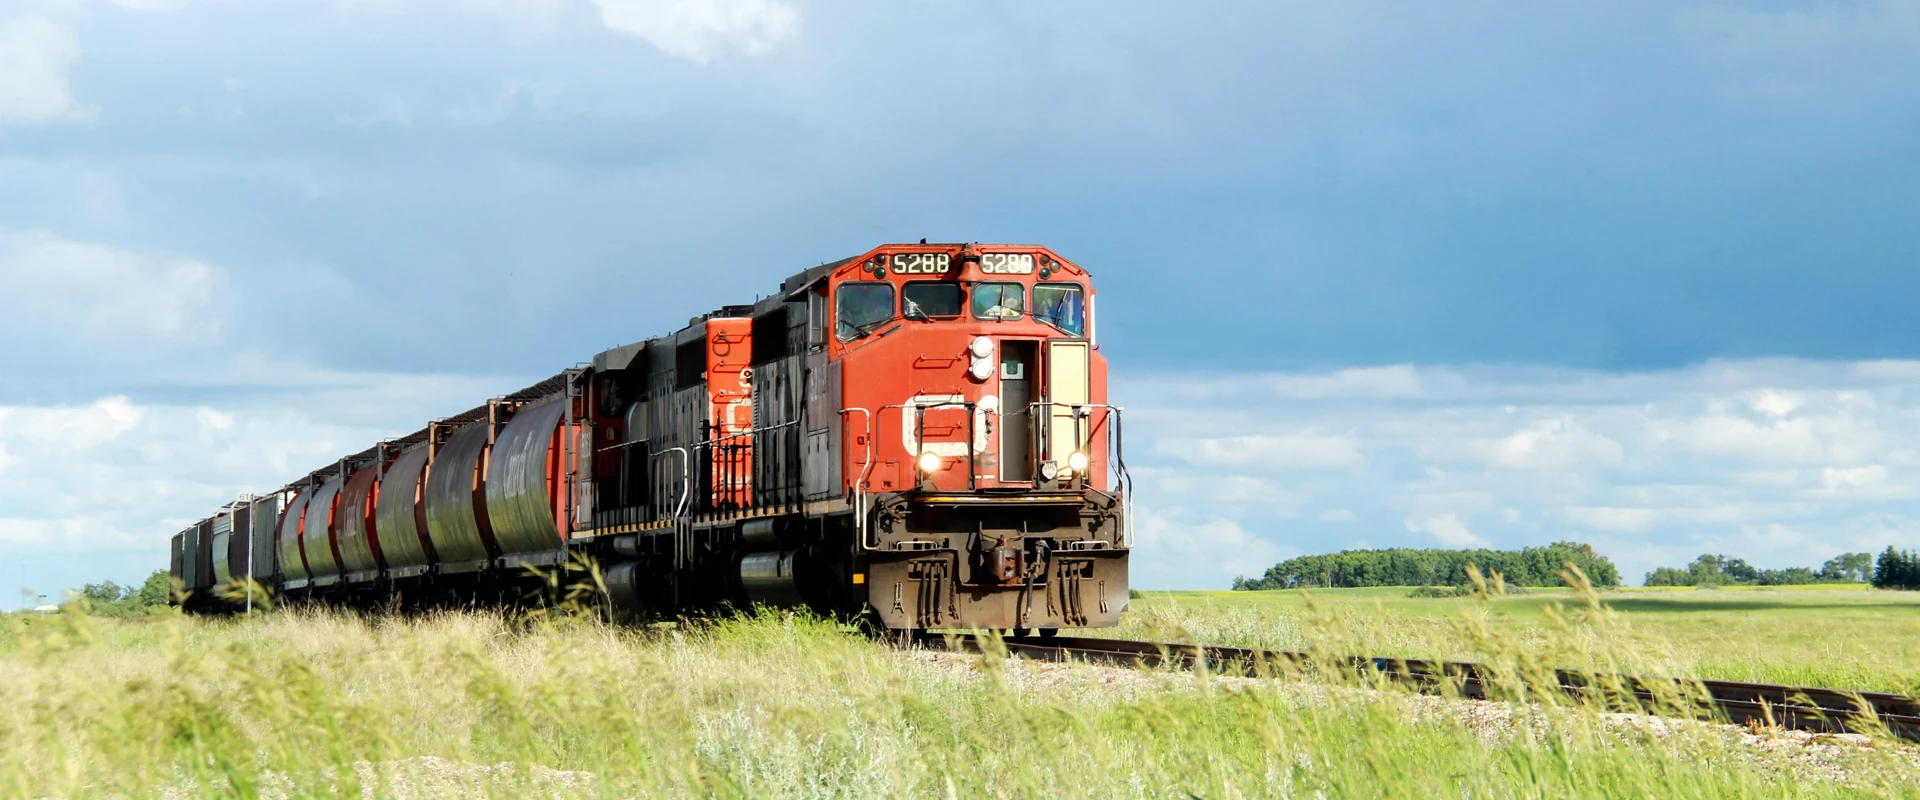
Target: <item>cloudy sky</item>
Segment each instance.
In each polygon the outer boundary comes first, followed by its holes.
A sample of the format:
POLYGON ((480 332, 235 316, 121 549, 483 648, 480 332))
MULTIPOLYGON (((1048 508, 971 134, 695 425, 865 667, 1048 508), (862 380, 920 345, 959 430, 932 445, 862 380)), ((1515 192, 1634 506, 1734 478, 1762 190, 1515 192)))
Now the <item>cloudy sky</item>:
POLYGON ((1769 566, 1812 565, 1842 551, 1920 544, 1920 236, 1920 2, 1791 3, 838 3, 756 0, 11 0, 0 5, 0 602, 164 567, 166 536, 240 491, 268 489, 326 461, 728 302, 748 301, 798 269, 895 240, 1039 241, 1094 269, 1117 400, 1128 408, 1141 518, 1137 585, 1216 588, 1292 554, 1361 546, 1595 543, 1631 576, 1715 550, 1769 566))

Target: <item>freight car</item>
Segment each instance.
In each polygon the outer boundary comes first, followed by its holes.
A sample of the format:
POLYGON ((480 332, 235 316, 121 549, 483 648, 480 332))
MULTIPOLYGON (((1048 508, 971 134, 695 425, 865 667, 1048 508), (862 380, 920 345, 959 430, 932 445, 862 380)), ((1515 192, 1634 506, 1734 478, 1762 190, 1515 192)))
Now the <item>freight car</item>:
POLYGON ((1089 271, 1038 245, 892 244, 795 274, 764 300, 708 312, 673 334, 603 351, 590 362, 315 470, 276 491, 243 497, 174 537, 172 567, 190 611, 230 609, 252 584, 291 600, 366 605, 512 600, 571 564, 595 563, 600 579, 589 584, 609 610, 623 615, 677 615, 759 603, 865 617, 888 629, 992 628, 1034 630, 1115 625, 1128 600, 1130 482, 1123 458, 1121 409, 1110 404, 1089 271))

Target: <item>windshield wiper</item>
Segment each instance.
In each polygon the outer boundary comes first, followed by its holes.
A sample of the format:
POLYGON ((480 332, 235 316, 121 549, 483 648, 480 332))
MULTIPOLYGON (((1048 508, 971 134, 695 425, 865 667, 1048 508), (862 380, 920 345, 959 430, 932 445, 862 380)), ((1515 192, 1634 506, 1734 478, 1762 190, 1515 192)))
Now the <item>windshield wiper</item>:
POLYGON ((1050 316, 1036 314, 1032 317, 1038 321, 1042 322, 1069 336, 1077 336, 1079 335, 1067 329, 1050 316))
POLYGON ((881 319, 864 325, 853 326, 856 331, 854 339, 864 339, 871 335, 874 330, 893 319, 890 317, 885 319, 881 319))

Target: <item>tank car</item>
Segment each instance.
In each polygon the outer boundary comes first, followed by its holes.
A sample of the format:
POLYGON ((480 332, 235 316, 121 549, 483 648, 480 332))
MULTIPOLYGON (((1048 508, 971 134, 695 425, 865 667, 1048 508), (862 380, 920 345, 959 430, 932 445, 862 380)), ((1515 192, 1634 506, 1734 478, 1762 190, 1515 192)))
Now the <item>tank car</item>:
POLYGON ((512 599, 566 563, 596 563, 600 596, 613 612, 637 615, 678 615, 751 604, 810 607, 822 613, 861 615, 888 629, 992 628, 1042 631, 1115 625, 1128 602, 1130 483, 1122 453, 1122 412, 1107 397, 1107 367, 1095 335, 1095 291, 1088 271, 1040 245, 890 244, 793 275, 765 300, 704 313, 673 333, 600 352, 589 363, 320 468, 274 492, 244 498, 175 537, 173 567, 191 610, 231 608, 247 578, 290 599, 361 604, 512 599))

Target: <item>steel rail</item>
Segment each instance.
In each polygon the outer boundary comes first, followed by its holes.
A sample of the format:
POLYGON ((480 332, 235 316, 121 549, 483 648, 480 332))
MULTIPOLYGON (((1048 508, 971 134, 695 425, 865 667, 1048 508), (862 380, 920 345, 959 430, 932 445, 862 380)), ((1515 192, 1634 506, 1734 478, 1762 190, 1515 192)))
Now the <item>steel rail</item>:
MULTIPOLYGON (((1636 677, 1554 670, 1550 686, 1541 686, 1542 680, 1503 681, 1490 667, 1479 663, 1378 657, 1341 656, 1326 665, 1359 677, 1408 685, 1423 693, 1440 693, 1450 686, 1459 697, 1494 700, 1512 691, 1495 691, 1500 684, 1529 691, 1551 690, 1579 700, 1599 703, 1609 711, 1717 719, 1736 724, 1757 724, 1822 733, 1884 733, 1920 743, 1920 698, 1886 693, 1726 681, 1636 677)), ((1153 668, 1174 667, 1253 677, 1302 674, 1323 669, 1321 661, 1308 653, 1094 638, 1001 637, 998 645, 1010 654, 1034 660, 1105 663, 1153 668)), ((984 652, 994 645, 984 634, 918 634, 916 644, 957 651, 984 652)))

